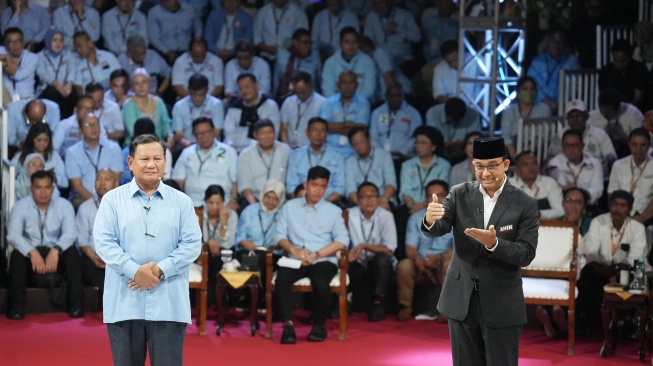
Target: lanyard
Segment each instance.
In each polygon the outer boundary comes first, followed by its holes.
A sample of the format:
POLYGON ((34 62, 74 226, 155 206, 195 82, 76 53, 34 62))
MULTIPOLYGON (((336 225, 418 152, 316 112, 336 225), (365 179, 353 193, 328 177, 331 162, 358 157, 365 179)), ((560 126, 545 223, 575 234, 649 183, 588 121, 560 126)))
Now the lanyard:
POLYGON ((60 56, 57 67, 55 68, 54 64, 47 52, 44 52, 45 57, 48 62, 52 67, 55 71, 55 76, 54 80, 59 80, 58 77, 59 72, 62 64, 63 62, 63 51, 62 54, 60 56))
POLYGON ((351 104, 351 100, 350 102, 346 104, 342 103, 342 108, 343 112, 342 121, 343 123, 347 122, 347 118, 349 113, 349 105, 351 104))
POLYGON ((199 149, 200 151, 199 144, 196 144, 196 154, 198 159, 200 163, 197 175, 200 176, 204 163, 209 160, 209 159, 211 155, 210 149, 209 152, 207 154, 206 158, 202 159, 200 156, 199 149))
POLYGON ((422 168, 421 164, 416 164, 417 169, 419 176, 421 191, 424 191, 424 185, 430 174, 433 168, 437 165, 436 163, 436 159, 437 159, 435 155, 433 155, 433 159, 432 164, 429 168, 425 176, 423 178, 421 172, 422 168))
POLYGON ((84 152, 92 166, 94 167, 96 174, 98 173, 98 169, 101 155, 102 149, 103 146, 101 144, 99 147, 98 155, 96 163, 94 163, 85 146, 84 148, 84 152))
POLYGON ((192 101, 190 99, 189 102, 189 115, 191 118, 191 120, 195 120, 194 119, 202 116, 206 107, 208 103, 208 99, 205 99, 205 100, 201 106, 201 110, 200 107, 197 107, 198 110, 199 108, 199 112, 196 116, 195 118, 193 115, 193 110, 196 109, 193 105, 192 101))
POLYGON ((201 63, 201 67, 198 72, 195 69, 195 64, 191 59, 189 62, 189 66, 191 70, 192 70, 194 74, 201 74, 208 62, 208 59, 206 59, 201 63))
POLYGON ((610 235, 611 241, 611 253, 614 261, 614 257, 620 246, 626 230, 627 226, 626 227, 626 222, 624 222, 623 227, 620 232, 620 236, 618 242, 614 243, 614 238, 613 231, 616 230, 611 223, 611 231, 610 235))
MULTIPOLYGON (((95 82, 94 76, 90 63, 88 59, 86 59, 86 61, 89 73, 90 73, 92 83, 93 82, 95 82)), ((100 63, 98 59, 98 64, 100 63)))
POLYGON ((266 240, 266 236, 272 226, 275 222, 278 211, 276 212, 275 213, 272 219, 268 225, 267 228, 264 229, 262 217, 261 213, 262 209, 259 209, 258 214, 259 222, 261 230, 263 234, 263 244, 265 244, 266 240))
POLYGON ((373 163, 374 155, 372 151, 368 156, 369 163, 368 163, 366 171, 364 172, 362 167, 360 163, 362 159, 359 156, 357 159, 357 164, 360 171, 364 176, 363 182, 368 181, 368 177, 370 173, 373 163))
POLYGON ((275 37, 278 38, 278 33, 280 25, 281 20, 283 20, 283 18, 288 7, 284 7, 282 10, 280 15, 277 15, 277 10, 274 6, 272 10, 275 22, 275 37))
POLYGON ((648 163, 648 158, 647 158, 642 168, 636 167, 640 169, 639 173, 636 180, 635 177, 634 170, 636 166, 634 160, 635 159, 631 159, 630 169, 631 171, 631 176, 630 193, 632 194, 634 191, 638 182, 640 179, 648 163))
POLYGON ((569 170, 572 174, 573 178, 573 182, 575 186, 577 186, 577 182, 582 172, 587 165, 588 164, 584 163, 582 164, 580 169, 574 175, 573 169, 570 164, 570 162, 567 162, 567 167, 568 165, 569 170))
POLYGON ((389 139, 390 137, 391 129, 394 122, 396 118, 396 112, 389 111, 388 117, 389 119, 388 128, 386 134, 386 139, 389 139))
POLYGON ((37 207, 39 223, 40 233, 40 242, 41 246, 43 244, 44 236, 44 229, 46 224, 47 218, 47 212, 49 208, 50 207, 46 208, 45 212, 43 214, 43 218, 41 215, 41 210, 37 207))
POLYGON ((366 235, 363 224, 363 220, 365 219, 363 214, 361 212, 360 219, 360 225, 361 231, 363 238, 363 243, 371 244, 370 241, 374 229, 375 223, 373 219, 372 221, 372 225, 369 231, 366 235))
POLYGON ((257 145, 257 151, 260 158, 263 164, 266 168, 267 170, 266 181, 270 178, 270 174, 276 148, 276 145, 273 145, 272 152, 270 156, 270 160, 269 164, 267 164, 261 149, 259 145, 257 145))
POLYGON ((560 66, 561 66, 563 59, 563 57, 559 57, 561 58, 557 61, 553 60, 556 62, 553 66, 553 70, 552 71, 549 66, 549 62, 548 58, 546 61, 547 73, 547 79, 545 85, 548 86, 549 82, 550 82, 552 77, 559 75, 557 71, 560 66))
POLYGON ((117 21, 121 29, 122 38, 122 42, 124 45, 126 38, 126 30, 129 25, 131 18, 133 14, 133 11, 131 11, 124 25, 121 22, 121 15, 117 12, 116 15, 117 21))
POLYGON ((69 14, 72 22, 74 25, 74 30, 77 31, 81 28, 81 31, 86 31, 82 23, 83 20, 81 19, 77 13, 73 10, 71 5, 71 10, 69 14), (75 22, 75 18, 77 18, 77 22, 75 22))
POLYGON ((205 224, 207 233, 208 231, 208 236, 207 241, 210 239, 215 239, 215 234, 220 224, 219 218, 218 217, 218 221, 216 224, 213 228, 213 230, 211 230, 210 220, 207 214, 206 225, 205 224))
POLYGON ((311 106, 313 101, 313 96, 312 94, 306 102, 301 102, 301 100, 297 99, 298 103, 297 104, 297 119, 295 123, 294 130, 296 132, 298 131, 299 125, 302 118, 306 112, 311 106), (303 111, 301 109, 301 105, 305 103, 305 107, 303 111))
MULTIPOLYGON (((15 93, 17 93, 16 88, 16 84, 15 75, 13 76, 9 76, 10 80, 12 81, 13 91, 15 93)), ((22 62, 22 56, 23 54, 21 50, 21 55, 19 61, 18 60, 17 70, 21 68, 20 67, 22 62)), ((13 60, 13 55, 12 58, 13 60)))
MULTIPOLYGON (((321 153, 320 152, 320 157, 316 164, 314 165, 319 165, 326 153, 326 151, 327 147, 325 145, 324 147, 321 153)), ((314 167, 313 163, 312 162, 311 151, 311 147, 309 146, 307 150, 307 153, 309 161, 309 165, 310 167, 314 167)))
POLYGON ((343 15, 344 11, 341 11, 335 18, 330 11, 328 14, 329 18, 329 23, 331 27, 331 31, 329 35, 329 44, 333 44, 333 38, 339 34, 339 23, 341 22, 343 15))

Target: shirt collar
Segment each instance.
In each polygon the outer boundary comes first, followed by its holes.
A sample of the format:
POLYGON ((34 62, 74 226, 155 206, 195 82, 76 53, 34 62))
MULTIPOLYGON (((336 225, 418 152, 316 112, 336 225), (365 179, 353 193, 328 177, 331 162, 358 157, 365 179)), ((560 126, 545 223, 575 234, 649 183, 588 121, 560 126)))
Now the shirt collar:
MULTIPOLYGON (((134 197, 137 194, 141 194, 145 195, 145 194, 140 188, 136 182, 135 177, 127 184, 129 191, 130 197, 134 197)), ((159 185, 155 191, 153 192, 152 196, 156 196, 157 195, 161 197, 162 200, 164 198, 163 189, 164 191, 166 186, 161 180, 159 184, 159 185)))

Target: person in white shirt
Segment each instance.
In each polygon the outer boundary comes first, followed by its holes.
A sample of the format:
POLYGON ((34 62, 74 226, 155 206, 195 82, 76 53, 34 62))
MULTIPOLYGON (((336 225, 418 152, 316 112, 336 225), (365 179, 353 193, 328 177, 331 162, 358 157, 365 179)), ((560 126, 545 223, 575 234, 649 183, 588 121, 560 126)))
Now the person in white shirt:
POLYGON ((210 52, 209 54, 206 41, 202 39, 194 39, 189 46, 189 50, 178 57, 174 63, 172 71, 172 84, 175 91, 180 98, 187 96, 189 92, 186 88, 189 78, 196 73, 206 76, 209 81, 209 93, 215 97, 221 97, 224 90, 224 65, 221 58, 210 52))
POLYGON ((628 152, 628 144, 627 142, 629 133, 636 128, 642 127, 644 116, 638 108, 630 103, 622 102, 620 92, 614 89, 605 89, 600 91, 598 102, 598 109, 589 112, 589 117, 588 121, 594 126, 605 130, 609 136, 619 157, 627 156, 628 152))
POLYGON ((255 50, 253 44, 248 40, 242 39, 237 41, 234 47, 235 57, 225 65, 225 71, 224 82, 225 87, 224 90, 225 98, 236 98, 238 95, 238 86, 237 79, 239 75, 246 73, 250 73, 255 76, 260 86, 260 91, 265 94, 271 95, 271 78, 270 65, 262 58, 255 55, 255 50))
POLYGON ((280 140, 288 144, 290 147, 295 148, 308 144, 309 142, 306 132, 308 125, 310 119, 319 115, 326 98, 314 90, 314 82, 311 77, 307 72, 300 71, 295 74, 291 80, 294 94, 285 99, 280 110, 281 123, 280 140))
POLYGON ((101 125, 105 128, 107 137, 115 142, 117 142, 125 136, 125 130, 120 108, 117 103, 110 100, 106 100, 104 96, 104 89, 100 83, 92 82, 86 85, 85 90, 86 94, 92 98, 94 102, 94 109, 93 114, 99 118, 101 125))
MULTIPOLYGON (((446 102, 448 98, 458 95, 457 90, 457 78, 459 58, 458 49, 458 42, 453 40, 449 40, 442 43, 440 49, 443 59, 435 67, 433 72, 432 89, 432 96, 436 103, 442 103, 446 102)), ((463 76, 468 77, 475 77, 477 72, 476 63, 472 62, 463 71, 463 76)), ((477 88, 473 83, 469 83, 464 87, 461 96, 463 93, 469 96, 474 96, 477 88)))
POLYGON ((564 214, 564 210, 562 206, 562 190, 555 180, 551 177, 539 174, 539 166, 535 154, 531 151, 523 151, 516 156, 515 160, 516 164, 515 175, 511 183, 520 188, 537 200, 540 214, 540 219, 554 219, 564 214))
POLYGON ((257 13, 254 22, 254 44, 262 51, 261 55, 267 59, 274 60, 278 48, 289 46, 292 34, 296 29, 301 28, 309 29, 308 20, 305 12, 298 6, 285 0, 274 0, 263 6, 257 13))

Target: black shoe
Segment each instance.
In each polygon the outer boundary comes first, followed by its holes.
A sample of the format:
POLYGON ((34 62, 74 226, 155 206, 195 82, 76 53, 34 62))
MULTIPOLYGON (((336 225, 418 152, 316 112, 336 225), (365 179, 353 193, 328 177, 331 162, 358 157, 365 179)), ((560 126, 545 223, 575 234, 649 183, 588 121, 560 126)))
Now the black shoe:
POLYGON ((283 328, 283 332, 281 338, 281 344, 295 344, 296 342, 296 334, 294 330, 294 328, 292 324, 284 324, 283 328))
POLYGON ((308 341, 311 342, 322 342, 326 339, 327 333, 324 324, 314 324, 312 327, 311 331, 308 336, 308 341))
POLYGON ((372 305, 371 311, 370 311, 368 320, 371 322, 376 322, 381 321, 385 319, 385 309, 383 305, 380 301, 375 301, 372 305))
POLYGON ((23 311, 9 311, 7 315, 8 319, 15 320, 20 320, 24 318, 25 314, 25 312, 23 311))
POLYGON ((84 316, 84 311, 80 308, 75 308, 69 312, 69 316, 72 318, 80 318, 84 316))

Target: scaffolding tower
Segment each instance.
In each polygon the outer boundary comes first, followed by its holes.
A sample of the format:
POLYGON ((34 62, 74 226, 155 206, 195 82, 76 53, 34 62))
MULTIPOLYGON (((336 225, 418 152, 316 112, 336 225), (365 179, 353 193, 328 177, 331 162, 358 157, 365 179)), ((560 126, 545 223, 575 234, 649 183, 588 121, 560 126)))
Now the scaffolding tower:
POLYGON ((522 74, 522 63, 524 59, 527 0, 459 0, 460 13, 458 74, 457 85, 458 95, 481 115, 483 126, 488 128, 490 136, 495 135, 495 116, 508 107, 516 95, 516 82, 522 74))

